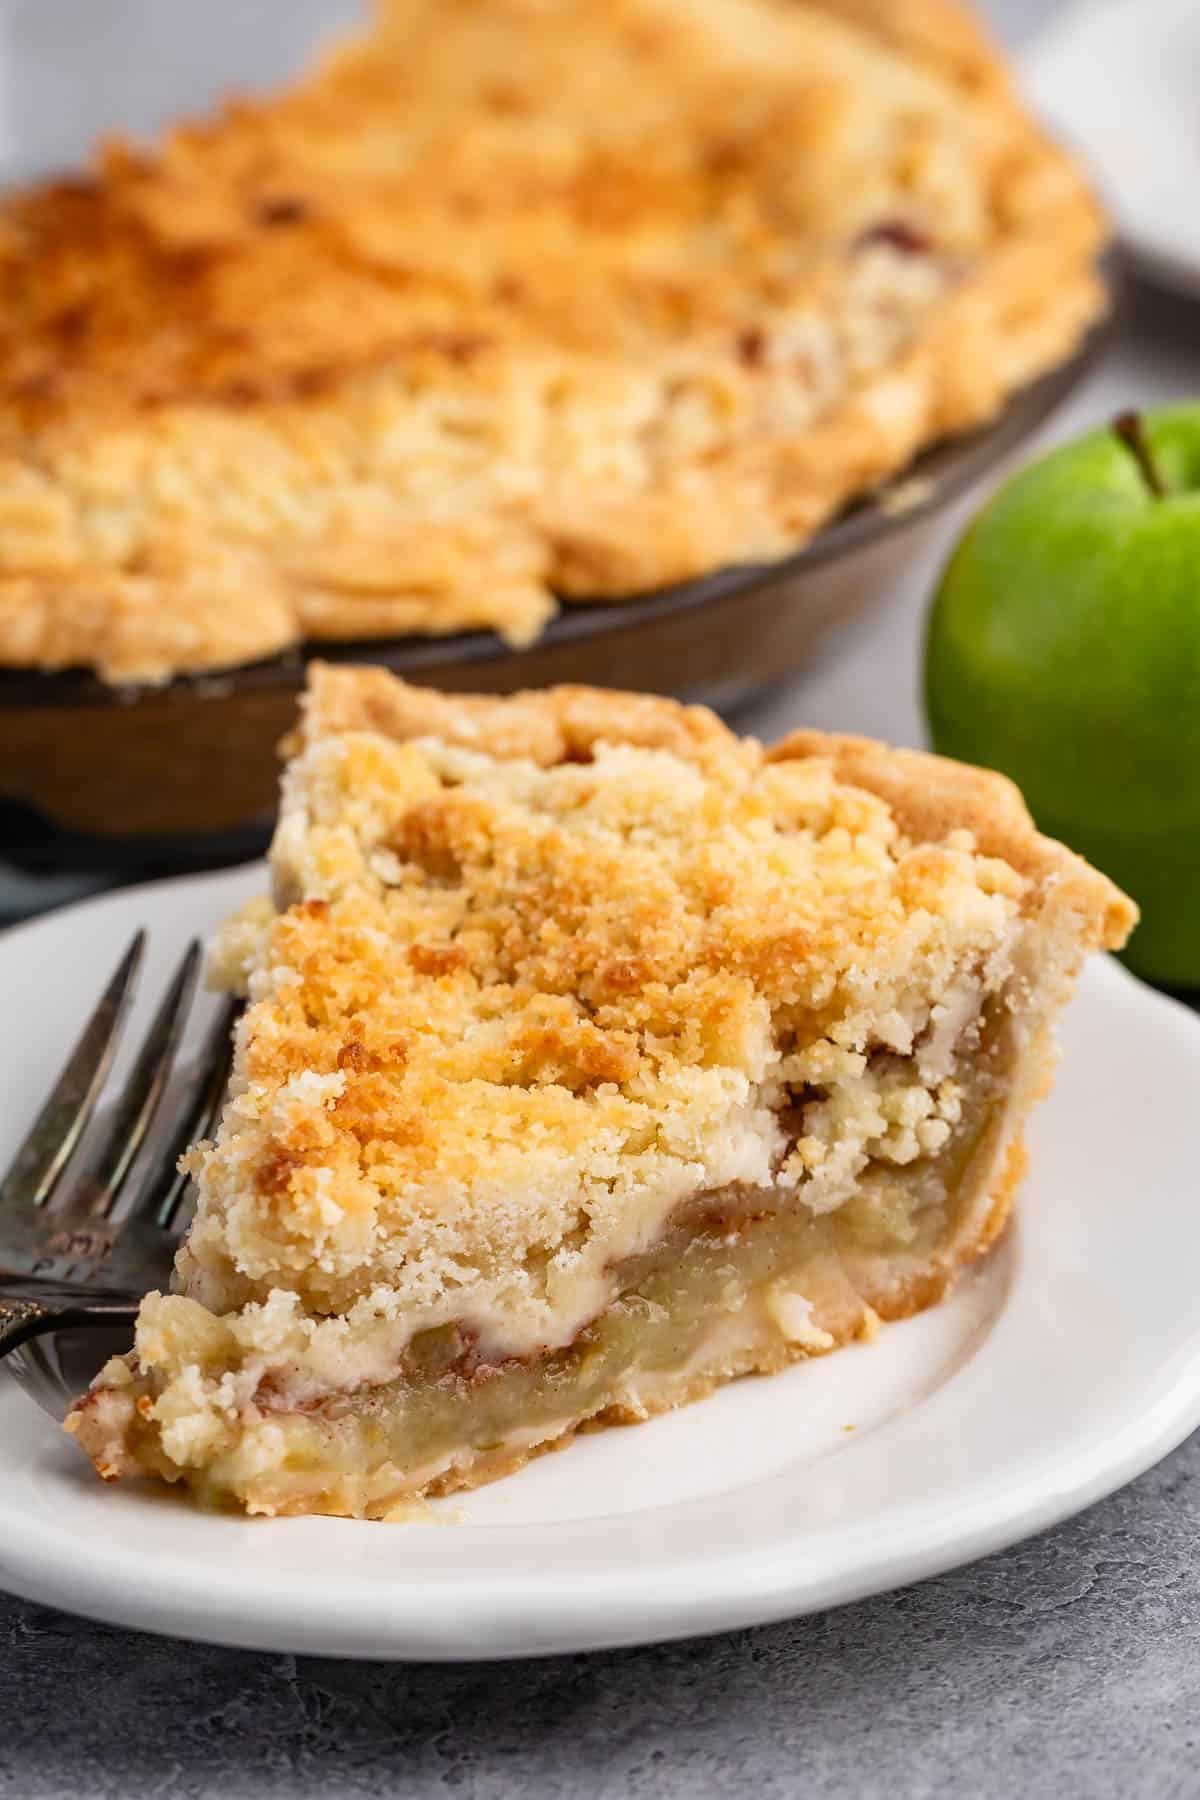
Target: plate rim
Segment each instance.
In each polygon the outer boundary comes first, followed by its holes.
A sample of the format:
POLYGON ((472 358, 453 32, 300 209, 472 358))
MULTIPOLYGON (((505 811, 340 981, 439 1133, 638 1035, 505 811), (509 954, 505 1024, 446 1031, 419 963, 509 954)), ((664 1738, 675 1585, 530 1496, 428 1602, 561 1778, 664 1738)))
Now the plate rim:
MULTIPOLYGON (((1164 1456, 1200 1423, 1200 1327, 1180 1320, 1124 1411, 1058 1443, 977 1492, 968 1484, 890 1508, 882 1533, 871 1519, 802 1526, 760 1543, 739 1543, 715 1555, 698 1547, 656 1562, 649 1578, 639 1565, 557 1571, 438 1572, 411 1587, 412 1605, 396 1607, 395 1584, 347 1588, 338 1607, 335 1569, 319 1571, 304 1594, 247 1583, 237 1595, 213 1580, 211 1561, 188 1546, 139 1564, 137 1543, 118 1543, 100 1560, 85 1547, 63 1561, 71 1520, 48 1514, 31 1536, 19 1473, 0 1485, 0 1586, 23 1597, 111 1623, 250 1649, 397 1660, 491 1660, 630 1646, 761 1624, 838 1605, 942 1573, 1040 1532, 1122 1486, 1164 1456), (838 1547, 827 1568, 814 1575, 813 1554, 838 1547)), ((1085 979, 1108 991, 1108 1004, 1153 1009, 1166 1029, 1185 1032, 1200 1056, 1200 1022, 1179 1002, 1146 987, 1112 960, 1097 959, 1085 979)), ((0 938, 0 957, 34 937, 76 930, 89 912, 134 910, 139 889, 128 889, 79 903, 16 928, 0 938)), ((231 870, 141 884, 148 891, 248 885, 263 865, 249 864, 231 870)), ((0 1412, 29 1404, 8 1373, 0 1370, 0 1412)))
MULTIPOLYGON (((1172 1451, 1200 1424, 1200 1330, 1182 1367, 1143 1413, 1112 1434, 1095 1433, 1086 1445, 1063 1452, 974 1505, 964 1526, 960 1502, 930 1509, 911 1502, 889 1520, 886 1546, 816 1580, 803 1574, 781 1583, 777 1561, 795 1540, 741 1549, 714 1561, 698 1554, 656 1572, 652 1624, 646 1618, 644 1581, 638 1569, 617 1582, 608 1569, 573 1574, 568 1595, 559 1576, 441 1577, 414 1590, 422 1620, 384 1612, 385 1597, 366 1607, 358 1594, 349 1618, 314 1623, 311 1594, 274 1596, 271 1616, 264 1615, 256 1592, 234 1607, 225 1592, 213 1600, 211 1569, 196 1565, 184 1590, 172 1568, 169 1588, 134 1587, 129 1563, 62 1567, 54 1540, 21 1566, 0 1546, 0 1586, 21 1598, 105 1623, 222 1646, 271 1653, 315 1654, 353 1660, 474 1662, 520 1660, 666 1643, 802 1617, 912 1585, 969 1564, 1039 1534, 1123 1487, 1172 1451), (572 1605, 591 1610, 586 1629, 562 1624, 572 1605), (706 1586, 698 1599, 694 1582, 703 1567, 706 1586), (954 1509, 961 1522, 948 1533, 946 1515, 954 1509)), ((840 1538, 879 1542, 879 1533, 865 1520, 840 1538)), ((0 1523, 28 1515, 10 1513, 0 1490, 0 1523)))

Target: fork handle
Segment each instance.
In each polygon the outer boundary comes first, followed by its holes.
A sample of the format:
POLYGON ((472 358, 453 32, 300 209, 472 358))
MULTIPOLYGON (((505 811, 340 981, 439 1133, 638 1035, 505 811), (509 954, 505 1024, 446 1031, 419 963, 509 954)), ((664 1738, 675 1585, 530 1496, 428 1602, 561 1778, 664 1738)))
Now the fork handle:
POLYGON ((127 1323, 132 1325, 136 1317, 137 1299, 129 1296, 98 1297, 81 1304, 78 1294, 60 1293, 52 1290, 45 1294, 0 1297, 0 1360, 32 1338, 63 1327, 127 1323))

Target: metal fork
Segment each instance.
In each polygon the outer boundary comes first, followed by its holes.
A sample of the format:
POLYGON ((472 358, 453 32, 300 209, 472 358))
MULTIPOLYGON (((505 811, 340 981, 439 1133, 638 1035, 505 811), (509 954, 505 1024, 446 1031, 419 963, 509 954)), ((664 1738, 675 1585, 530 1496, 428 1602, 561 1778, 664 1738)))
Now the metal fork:
POLYGON ((229 1001, 214 1018, 161 1147, 141 1157, 165 1095, 195 991, 201 957, 199 941, 192 941, 178 964, 95 1146, 84 1148, 83 1138, 105 1086, 144 956, 146 933, 137 931, 0 1186, 0 1359, 36 1336, 65 1327, 132 1324, 142 1294, 165 1283, 182 1229, 183 1200, 189 1179, 176 1166, 185 1150, 211 1127, 227 1084, 236 1001, 229 1001))

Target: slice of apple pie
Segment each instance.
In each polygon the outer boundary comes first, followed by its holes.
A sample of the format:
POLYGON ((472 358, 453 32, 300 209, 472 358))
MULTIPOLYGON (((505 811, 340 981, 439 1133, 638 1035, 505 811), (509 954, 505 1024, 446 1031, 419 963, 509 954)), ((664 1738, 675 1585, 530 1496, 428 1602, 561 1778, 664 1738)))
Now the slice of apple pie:
POLYGON ((641 1420, 740 1376, 824 1352, 933 1302, 1002 1229, 1023 1164, 1021 1127, 1053 1064, 1053 1025, 1087 950, 1123 942, 1136 910, 1108 880, 1034 829, 1016 791, 999 776, 856 739, 800 732, 769 751, 733 736, 713 715, 658 699, 572 688, 497 700, 422 692, 376 670, 314 669, 272 853, 275 899, 230 924, 216 951, 220 980, 247 988, 230 1097, 215 1141, 192 1152, 200 1200, 172 1293, 145 1298, 131 1355, 110 1362, 67 1423, 105 1477, 147 1472, 254 1512, 385 1516, 409 1497, 468 1486, 507 1472, 586 1425, 641 1420))

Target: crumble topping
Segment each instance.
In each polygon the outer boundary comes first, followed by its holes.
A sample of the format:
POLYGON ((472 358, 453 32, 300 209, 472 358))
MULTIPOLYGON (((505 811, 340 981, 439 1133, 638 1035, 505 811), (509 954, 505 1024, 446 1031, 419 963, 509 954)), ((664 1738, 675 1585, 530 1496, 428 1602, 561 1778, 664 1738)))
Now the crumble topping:
POLYGON ((968 832, 945 844, 911 843, 883 799, 838 779, 826 758, 773 762, 706 716, 656 702, 629 727, 617 701, 567 691, 487 704, 419 697, 416 727, 438 718, 442 734, 322 729, 342 677, 318 674, 307 739, 289 770, 273 857, 280 913, 257 907, 229 927, 217 964, 248 987, 232 1096, 215 1145, 195 1155, 201 1205, 179 1268, 187 1293, 217 1314, 245 1311, 235 1329, 260 1350, 285 1319, 288 1350, 329 1381, 349 1342, 388 1365, 417 1331, 463 1321, 495 1355, 565 1344, 611 1299, 610 1267, 654 1243, 674 1209, 698 1193, 734 1189, 795 1194, 818 1213, 841 1205, 869 1160, 901 1165, 940 1149, 959 1113, 950 1067, 959 1038, 1009 973, 1025 880, 1004 862, 978 854, 968 832), (500 726, 533 715, 529 755, 500 726))
POLYGON ((1023 1165, 1019 1125, 1049 1073, 1051 1024, 1089 947, 1120 944, 1136 912, 1106 879, 1034 831, 1014 789, 1000 777, 858 740, 800 733, 770 751, 733 737, 710 713, 634 696, 564 688, 502 700, 412 690, 381 671, 314 668, 273 851, 274 900, 249 907, 225 932, 215 971, 247 992, 230 1095, 216 1139, 191 1153, 200 1198, 173 1294, 145 1297, 132 1356, 110 1364, 66 1422, 105 1478, 148 1471, 251 1510, 387 1515, 400 1496, 493 1478, 590 1420, 643 1418, 737 1375, 823 1352, 937 1299, 956 1269, 995 1239, 1023 1165))
POLYGON ((737 561, 781 555, 934 437, 989 417, 1012 388, 1066 354, 1102 301, 1092 271, 1098 219, 1071 165, 1017 111, 999 66, 979 47, 969 70, 906 45, 854 9, 752 0, 385 0, 371 29, 285 92, 173 132, 152 149, 109 143, 90 173, 16 195, 0 211, 0 662, 58 667, 87 662, 115 681, 248 660, 302 639, 497 628, 513 645, 530 642, 566 596, 628 595, 737 561))

